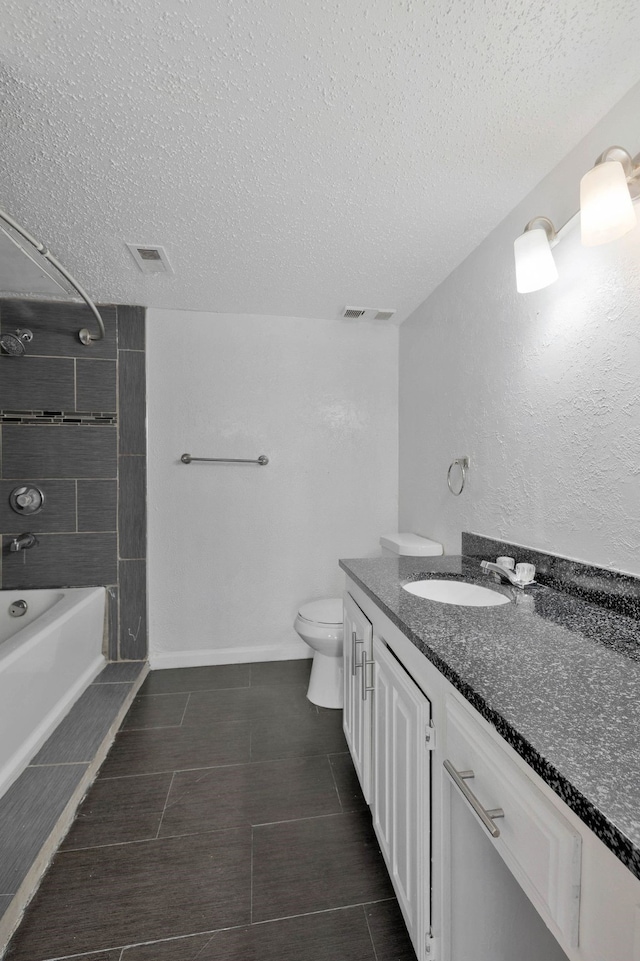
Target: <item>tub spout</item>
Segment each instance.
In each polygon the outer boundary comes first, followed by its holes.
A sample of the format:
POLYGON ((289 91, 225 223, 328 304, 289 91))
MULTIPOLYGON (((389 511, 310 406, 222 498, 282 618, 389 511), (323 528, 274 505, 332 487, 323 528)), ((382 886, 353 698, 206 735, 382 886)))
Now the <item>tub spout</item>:
POLYGON ((39 542, 35 535, 31 533, 24 533, 12 539, 10 543, 10 552, 16 552, 29 549, 39 544, 39 542))

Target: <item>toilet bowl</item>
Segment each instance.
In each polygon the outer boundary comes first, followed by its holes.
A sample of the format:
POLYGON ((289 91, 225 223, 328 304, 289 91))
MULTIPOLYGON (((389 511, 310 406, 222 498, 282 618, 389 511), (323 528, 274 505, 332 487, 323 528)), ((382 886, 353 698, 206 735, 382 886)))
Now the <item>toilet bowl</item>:
POLYGON ((343 603, 341 598, 328 598, 302 605, 299 609, 294 625, 296 632, 314 651, 313 662, 307 695, 308 699, 316 705, 329 708, 343 708, 343 603))

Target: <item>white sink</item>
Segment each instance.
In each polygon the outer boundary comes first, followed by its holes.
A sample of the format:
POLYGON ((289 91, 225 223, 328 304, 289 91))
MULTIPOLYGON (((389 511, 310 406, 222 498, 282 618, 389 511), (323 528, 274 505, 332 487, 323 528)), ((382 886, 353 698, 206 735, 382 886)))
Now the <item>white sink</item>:
POLYGON ((460 581, 433 579, 412 582, 402 586, 406 591, 421 598, 442 603, 461 606, 484 607, 499 606, 510 602, 510 598, 499 592, 478 585, 460 581))

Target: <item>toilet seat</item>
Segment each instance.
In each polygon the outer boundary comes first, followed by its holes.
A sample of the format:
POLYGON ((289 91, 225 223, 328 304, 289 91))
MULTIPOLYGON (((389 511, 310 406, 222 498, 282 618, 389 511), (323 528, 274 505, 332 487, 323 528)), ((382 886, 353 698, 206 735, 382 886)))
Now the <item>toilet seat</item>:
POLYGON ((312 624, 323 625, 334 628, 338 625, 342 626, 343 620, 343 603, 342 598, 328 598, 302 605, 298 611, 298 616, 303 620, 312 624))

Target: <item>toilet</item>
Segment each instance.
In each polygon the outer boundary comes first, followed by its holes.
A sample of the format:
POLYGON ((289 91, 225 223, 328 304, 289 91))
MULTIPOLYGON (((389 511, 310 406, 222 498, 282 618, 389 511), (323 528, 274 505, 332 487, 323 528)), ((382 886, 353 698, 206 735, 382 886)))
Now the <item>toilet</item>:
POLYGON ((294 625, 296 632, 314 651, 312 669, 306 698, 316 705, 328 708, 343 708, 343 606, 342 597, 318 600, 302 605, 299 609, 294 625))
MULTIPOLYGON (((300 607, 294 623, 295 632, 314 650, 312 669, 307 694, 308 700, 319 706, 340 709, 343 705, 343 598, 326 598, 305 604, 300 607)), ((424 556, 436 556, 444 554, 442 544, 413 533, 395 533, 381 536, 380 541, 383 555, 424 556)))

